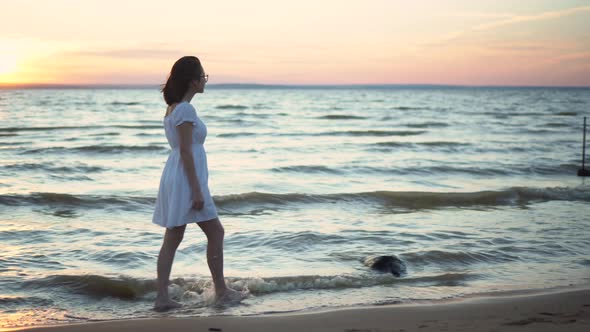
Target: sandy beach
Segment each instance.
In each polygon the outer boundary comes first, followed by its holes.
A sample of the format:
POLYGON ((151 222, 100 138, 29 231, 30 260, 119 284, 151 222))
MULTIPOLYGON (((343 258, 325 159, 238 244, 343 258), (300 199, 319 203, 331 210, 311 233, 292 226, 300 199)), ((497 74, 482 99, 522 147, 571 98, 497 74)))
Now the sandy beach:
POLYGON ((536 293, 470 298, 449 302, 429 303, 358 308, 321 312, 251 316, 230 316, 126 320, 26 329, 18 331, 53 332, 81 331, 86 332, 115 331, 242 331, 323 331, 366 332, 455 331, 588 331, 590 327, 590 288, 582 289, 564 289, 547 293, 536 293))

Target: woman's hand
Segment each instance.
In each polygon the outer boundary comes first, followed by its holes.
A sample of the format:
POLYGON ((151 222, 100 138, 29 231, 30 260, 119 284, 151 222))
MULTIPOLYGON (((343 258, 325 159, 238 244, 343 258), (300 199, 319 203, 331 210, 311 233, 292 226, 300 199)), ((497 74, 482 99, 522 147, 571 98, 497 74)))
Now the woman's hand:
POLYGON ((204 201, 202 193, 200 190, 193 190, 192 193, 192 206, 190 206, 194 209, 199 210, 203 209, 204 205, 204 201))

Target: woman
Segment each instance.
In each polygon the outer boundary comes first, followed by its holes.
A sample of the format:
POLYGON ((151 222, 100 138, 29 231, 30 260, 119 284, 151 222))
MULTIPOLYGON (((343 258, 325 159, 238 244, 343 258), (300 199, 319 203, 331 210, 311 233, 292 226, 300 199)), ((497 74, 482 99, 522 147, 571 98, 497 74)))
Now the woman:
POLYGON ((163 120, 166 138, 172 149, 164 168, 160 183, 152 222, 167 228, 157 262, 157 283, 158 291, 154 309, 159 312, 181 307, 181 304, 170 299, 168 292, 169 277, 176 250, 183 238, 187 223, 196 222, 208 238, 207 252, 207 261, 212 275, 217 301, 234 300, 240 297, 240 293, 227 287, 225 283, 223 271, 223 245, 224 231, 217 214, 217 210, 208 187, 208 173, 206 153, 203 146, 207 132, 206 126, 198 117, 195 109, 190 103, 195 94, 203 93, 208 77, 204 72, 199 59, 193 56, 185 56, 176 61, 171 70, 168 80, 162 89, 163 95, 168 107, 163 120))

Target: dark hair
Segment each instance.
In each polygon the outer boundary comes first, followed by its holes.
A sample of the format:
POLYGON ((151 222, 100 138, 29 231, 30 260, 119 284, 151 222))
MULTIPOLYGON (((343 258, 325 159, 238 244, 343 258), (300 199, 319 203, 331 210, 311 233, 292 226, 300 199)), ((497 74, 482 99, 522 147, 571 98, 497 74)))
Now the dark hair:
POLYGON ((183 56, 174 63, 166 83, 163 86, 161 90, 163 94, 166 103, 169 105, 180 102, 186 93, 189 87, 189 83, 193 80, 199 80, 202 74, 202 67, 199 59, 194 56, 183 56))

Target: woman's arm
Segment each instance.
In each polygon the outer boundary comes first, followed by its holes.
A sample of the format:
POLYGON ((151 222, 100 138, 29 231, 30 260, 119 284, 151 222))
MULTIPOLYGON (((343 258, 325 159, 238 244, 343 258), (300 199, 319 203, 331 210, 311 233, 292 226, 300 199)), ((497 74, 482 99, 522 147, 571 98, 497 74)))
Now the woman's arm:
POLYGON ((192 151, 192 136, 193 124, 189 122, 185 122, 177 126, 179 132, 180 140, 180 154, 185 172, 187 175, 190 187, 193 194, 201 194, 200 184, 196 174, 194 163, 194 159, 192 151))

